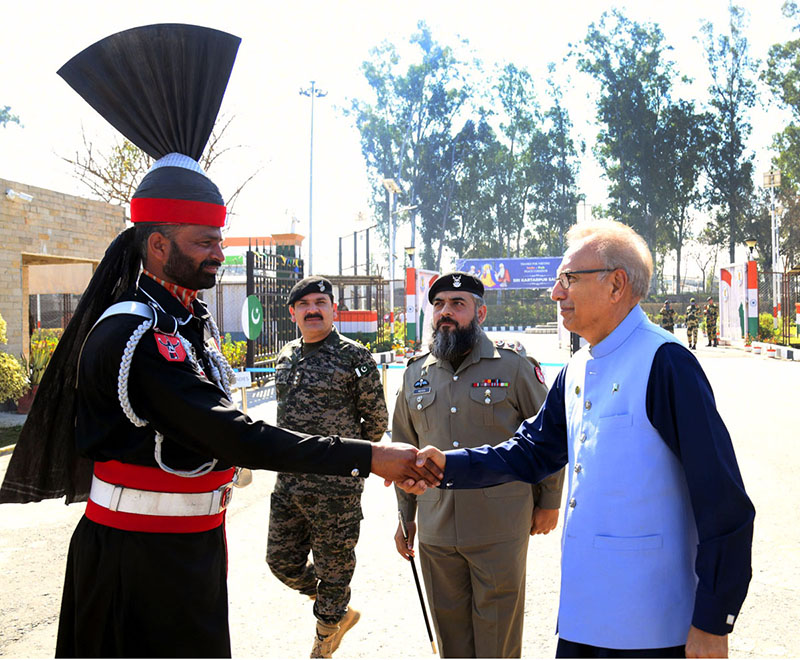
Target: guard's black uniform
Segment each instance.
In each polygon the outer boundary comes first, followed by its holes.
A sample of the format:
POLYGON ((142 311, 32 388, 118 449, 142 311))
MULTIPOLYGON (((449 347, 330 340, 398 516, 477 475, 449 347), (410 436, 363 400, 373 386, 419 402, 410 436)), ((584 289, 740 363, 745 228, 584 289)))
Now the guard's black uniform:
MULTIPOLYGON (((139 429, 127 419, 118 400, 117 383, 124 347, 143 318, 125 313, 105 319, 91 332, 85 346, 79 369, 76 439, 80 452, 95 461, 115 461, 154 468, 154 427, 164 434, 162 461, 171 468, 190 471, 216 457, 215 471, 237 466, 295 472, 313 471, 339 475, 370 474, 371 443, 301 435, 252 420, 236 409, 221 389, 193 367, 189 359, 175 360, 160 351, 153 330, 146 331, 132 357, 128 392, 134 413, 151 424, 139 429)), ((56 656, 211 657, 231 656, 227 612, 226 557, 224 525, 199 533, 162 533, 125 531, 94 522, 84 516, 76 528, 70 547, 56 651, 56 656)), ((170 292, 148 277, 141 276, 138 289, 125 299, 156 303, 181 322, 180 334, 191 343, 203 371, 210 369, 203 345, 210 339, 205 304, 195 300, 193 317, 170 292)))

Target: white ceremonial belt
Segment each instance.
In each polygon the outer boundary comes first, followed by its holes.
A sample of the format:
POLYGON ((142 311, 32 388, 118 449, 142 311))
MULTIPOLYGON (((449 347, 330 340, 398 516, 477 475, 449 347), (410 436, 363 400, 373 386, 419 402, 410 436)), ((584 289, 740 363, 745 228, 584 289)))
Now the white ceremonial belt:
POLYGON ((89 498, 98 505, 113 511, 143 515, 160 516, 196 516, 215 515, 225 510, 232 496, 232 483, 226 484, 211 492, 195 493, 180 493, 139 490, 109 483, 93 476, 89 498))

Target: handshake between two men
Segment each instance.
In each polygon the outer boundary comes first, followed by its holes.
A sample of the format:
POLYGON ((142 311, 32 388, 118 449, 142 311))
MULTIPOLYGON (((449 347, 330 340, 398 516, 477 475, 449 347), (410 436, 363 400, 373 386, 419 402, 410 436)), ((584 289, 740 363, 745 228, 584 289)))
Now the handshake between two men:
POLYGON ((385 485, 389 487, 393 483, 407 492, 416 495, 423 493, 428 487, 437 487, 441 482, 446 459, 444 453, 432 446, 428 446, 420 450, 410 444, 395 443, 391 444, 374 444, 372 448, 371 471, 385 479, 385 485))

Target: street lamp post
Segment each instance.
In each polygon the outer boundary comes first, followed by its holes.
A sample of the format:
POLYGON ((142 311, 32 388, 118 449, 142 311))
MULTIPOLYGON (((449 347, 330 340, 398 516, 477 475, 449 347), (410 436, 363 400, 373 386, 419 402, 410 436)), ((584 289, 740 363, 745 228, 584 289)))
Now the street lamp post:
POLYGON ((757 240, 753 238, 749 238, 744 241, 749 250, 749 260, 752 261, 753 259, 753 252, 755 247, 757 243, 757 240))
POLYGON ((404 247, 405 254, 408 259, 407 263, 407 267, 414 268, 414 257, 416 249, 414 245, 410 246, 404 247))
POLYGON ((393 342, 394 337, 394 325, 392 321, 394 310, 394 287, 395 265, 395 242, 394 219, 395 212, 396 196, 401 190, 397 183, 393 179, 387 178, 382 182, 389 195, 389 221, 388 225, 389 241, 389 268, 390 288, 389 293, 390 315, 390 334, 393 342))
POLYGON ((308 244, 308 274, 313 274, 313 261, 312 257, 313 241, 312 225, 313 211, 313 147, 314 125, 314 99, 326 96, 327 92, 321 90, 315 86, 315 81, 312 80, 309 88, 300 90, 299 93, 305 96, 309 96, 311 100, 310 125, 310 153, 309 176, 309 221, 308 244))
POLYGON ((774 325, 777 329, 778 321, 777 319, 779 302, 780 274, 781 269, 780 262, 779 231, 779 222, 775 208, 774 189, 780 186, 781 182, 781 175, 780 171, 771 166, 769 172, 764 173, 763 178, 764 187, 769 189, 770 195, 771 235, 773 284, 773 311, 774 325))

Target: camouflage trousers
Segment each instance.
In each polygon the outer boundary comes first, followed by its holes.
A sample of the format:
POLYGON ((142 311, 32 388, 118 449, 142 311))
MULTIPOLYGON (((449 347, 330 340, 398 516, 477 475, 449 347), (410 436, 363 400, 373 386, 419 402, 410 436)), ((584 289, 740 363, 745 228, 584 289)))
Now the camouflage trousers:
POLYGON ((706 334, 708 341, 708 346, 718 346, 717 331, 717 318, 710 319, 712 320, 707 320, 706 325, 706 334))
POLYGON ((313 615, 327 625, 339 622, 345 614, 351 593, 350 584, 356 565, 355 547, 358 540, 362 516, 360 492, 344 493, 329 493, 318 487, 298 485, 299 477, 282 478, 281 474, 271 495, 270 516, 266 559, 272 573, 287 586, 309 596, 316 596, 313 615), (313 562, 308 556, 313 552, 313 562))
POLYGON ((688 342, 690 346, 695 346, 697 342, 698 328, 697 324, 692 325, 687 323, 687 334, 688 342))

